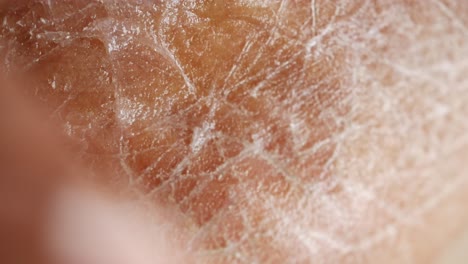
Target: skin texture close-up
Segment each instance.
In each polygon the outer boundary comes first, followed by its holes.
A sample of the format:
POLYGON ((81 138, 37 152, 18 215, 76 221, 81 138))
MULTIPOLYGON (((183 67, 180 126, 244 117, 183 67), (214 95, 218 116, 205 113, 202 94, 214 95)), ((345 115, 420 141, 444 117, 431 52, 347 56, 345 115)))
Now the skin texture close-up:
MULTIPOLYGON (((112 191, 122 190, 149 207, 140 226, 147 230, 164 227, 165 241, 175 247, 174 253, 199 263, 457 263, 450 250, 468 228, 468 133, 468 2, 463 0, 359 0, 355 1, 283 0, 94 1, 29 0, 4 4, 0 12, 0 64, 5 75, 27 80, 16 90, 44 112, 45 119, 57 125, 66 140, 57 144, 86 170, 85 180, 112 191)), ((119 230, 120 223, 109 225, 109 230, 119 230)))

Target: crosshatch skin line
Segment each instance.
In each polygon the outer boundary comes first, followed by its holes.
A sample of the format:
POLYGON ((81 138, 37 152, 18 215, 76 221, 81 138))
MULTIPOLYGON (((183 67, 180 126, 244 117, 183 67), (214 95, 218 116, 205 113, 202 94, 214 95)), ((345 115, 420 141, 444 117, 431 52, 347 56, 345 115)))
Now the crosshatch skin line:
MULTIPOLYGON (((206 262, 281 263, 285 260, 308 263, 311 257, 329 253, 329 259, 341 263, 354 252, 359 257, 366 246, 363 237, 379 237, 377 230, 395 221, 395 215, 368 201, 363 192, 351 193, 347 181, 355 177, 338 173, 337 168, 362 165, 359 161, 351 161, 353 155, 367 155, 367 147, 354 147, 348 152, 349 141, 361 139, 352 128, 369 126, 382 127, 394 125, 359 108, 355 97, 362 96, 360 104, 381 109, 378 93, 365 96, 378 82, 386 94, 393 94, 403 74, 388 64, 410 57, 411 37, 398 33, 405 28, 395 24, 395 12, 408 12, 404 17, 416 23, 425 23, 426 16, 415 11, 421 9, 403 1, 336 1, 191 1, 52 1, 26 1, 1 13, 2 54, 7 70, 21 72, 33 77, 36 86, 27 92, 50 108, 51 117, 59 121, 70 138, 77 143, 79 153, 89 166, 110 176, 97 180, 119 185, 131 185, 145 193, 150 201, 174 206, 184 226, 181 237, 190 237, 186 244, 206 262), (324 234, 303 232, 303 230, 325 230, 324 234), (365 206, 369 216, 358 215, 365 206), (345 201, 357 201, 355 205, 344 206, 345 201), (355 219, 349 223, 341 223, 343 218, 355 219), (359 123, 366 119, 373 121, 368 124, 359 123), (377 222, 370 225, 368 216, 377 222)), ((364 146, 373 140, 383 144, 388 142, 370 134, 358 146, 364 146)), ((412 104, 401 99, 401 111, 413 111, 412 104)), ((402 142, 390 142, 391 147, 406 153, 402 142)), ((433 32, 422 32, 417 36, 423 38, 433 32)))

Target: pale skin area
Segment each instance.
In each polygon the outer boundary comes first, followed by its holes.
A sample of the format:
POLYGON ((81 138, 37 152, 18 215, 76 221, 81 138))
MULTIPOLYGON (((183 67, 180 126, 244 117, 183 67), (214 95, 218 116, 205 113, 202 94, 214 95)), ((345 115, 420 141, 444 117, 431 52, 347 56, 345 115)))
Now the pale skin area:
MULTIPOLYGON (((157 211, 171 211, 157 223, 147 214, 135 222, 150 229, 167 221, 179 255, 191 254, 194 262, 207 263, 437 263, 468 226, 468 176, 465 170, 468 163, 467 136, 468 86, 468 5, 462 1, 383 1, 327 2, 323 1, 237 1, 229 2, 187 1, 184 7, 178 4, 138 5, 94 4, 39 4, 27 7, 33 10, 5 20, 2 29, 4 65, 10 72, 31 74, 36 87, 28 91, 51 109, 50 116, 62 126, 69 137, 79 142, 77 150, 85 166, 112 172, 110 187, 139 193, 132 203, 150 205, 152 215, 166 215, 157 211)), ((143 245, 125 252, 127 258, 138 258, 150 251, 143 248, 160 248, 158 243, 146 241, 159 235, 130 231, 128 240, 143 245)), ((95 217, 100 219, 121 218, 122 229, 135 230, 119 208, 95 217)), ((100 211, 100 202, 93 202, 94 190, 83 201, 83 212, 100 211)), ((56 216, 57 221, 67 228, 68 218, 56 216)), ((68 256, 77 257, 66 248, 55 249, 68 256)))

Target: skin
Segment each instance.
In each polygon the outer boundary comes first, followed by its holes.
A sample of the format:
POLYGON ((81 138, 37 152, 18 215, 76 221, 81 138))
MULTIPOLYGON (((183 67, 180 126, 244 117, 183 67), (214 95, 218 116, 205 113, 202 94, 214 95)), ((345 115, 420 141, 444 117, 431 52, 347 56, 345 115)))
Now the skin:
POLYGON ((3 7, 1 27, 3 66, 7 74, 29 75, 30 80, 21 91, 27 98, 46 110, 44 116, 60 127, 69 143, 56 142, 57 148, 72 155, 92 176, 85 178, 89 182, 137 204, 149 204, 154 215, 164 215, 157 223, 145 220, 143 226, 169 225, 170 238, 181 255, 189 254, 195 263, 432 263, 468 224, 468 212, 465 207, 468 175, 464 172, 468 158, 465 114, 468 109, 468 32, 465 17, 468 7, 463 1, 433 1, 426 3, 411 1, 335 1, 286 1, 279 2, 196 1, 152 3, 75 1, 27 1, 3 7))

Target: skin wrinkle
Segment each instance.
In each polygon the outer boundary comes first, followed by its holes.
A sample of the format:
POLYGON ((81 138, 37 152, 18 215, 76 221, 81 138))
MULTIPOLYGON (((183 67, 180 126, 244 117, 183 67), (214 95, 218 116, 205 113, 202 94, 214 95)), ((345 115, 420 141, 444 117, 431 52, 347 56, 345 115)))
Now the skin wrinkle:
POLYGON ((25 72, 36 78, 36 91, 29 91, 51 108, 53 117, 69 127, 70 136, 82 144, 82 157, 93 169, 112 171, 113 178, 101 180, 115 184, 133 185, 144 192, 148 200, 176 207, 188 237, 187 247, 195 251, 201 263, 285 263, 370 263, 387 259, 391 263, 426 263, 468 217, 460 211, 459 221, 442 212, 459 209, 465 197, 461 194, 466 185, 466 175, 455 169, 466 162, 466 124, 459 115, 467 110, 467 50, 466 26, 461 16, 453 14, 467 5, 454 8, 456 0, 421 5, 412 1, 264 1, 193 1, 145 3, 125 2, 76 1, 72 4, 61 2, 28 1, 2 13, 1 38, 7 42, 5 66, 25 72), (444 234, 430 226, 444 221, 454 223, 444 234), (435 239, 432 244, 422 243, 424 235, 435 239), (428 96, 415 99, 418 94, 428 96))

